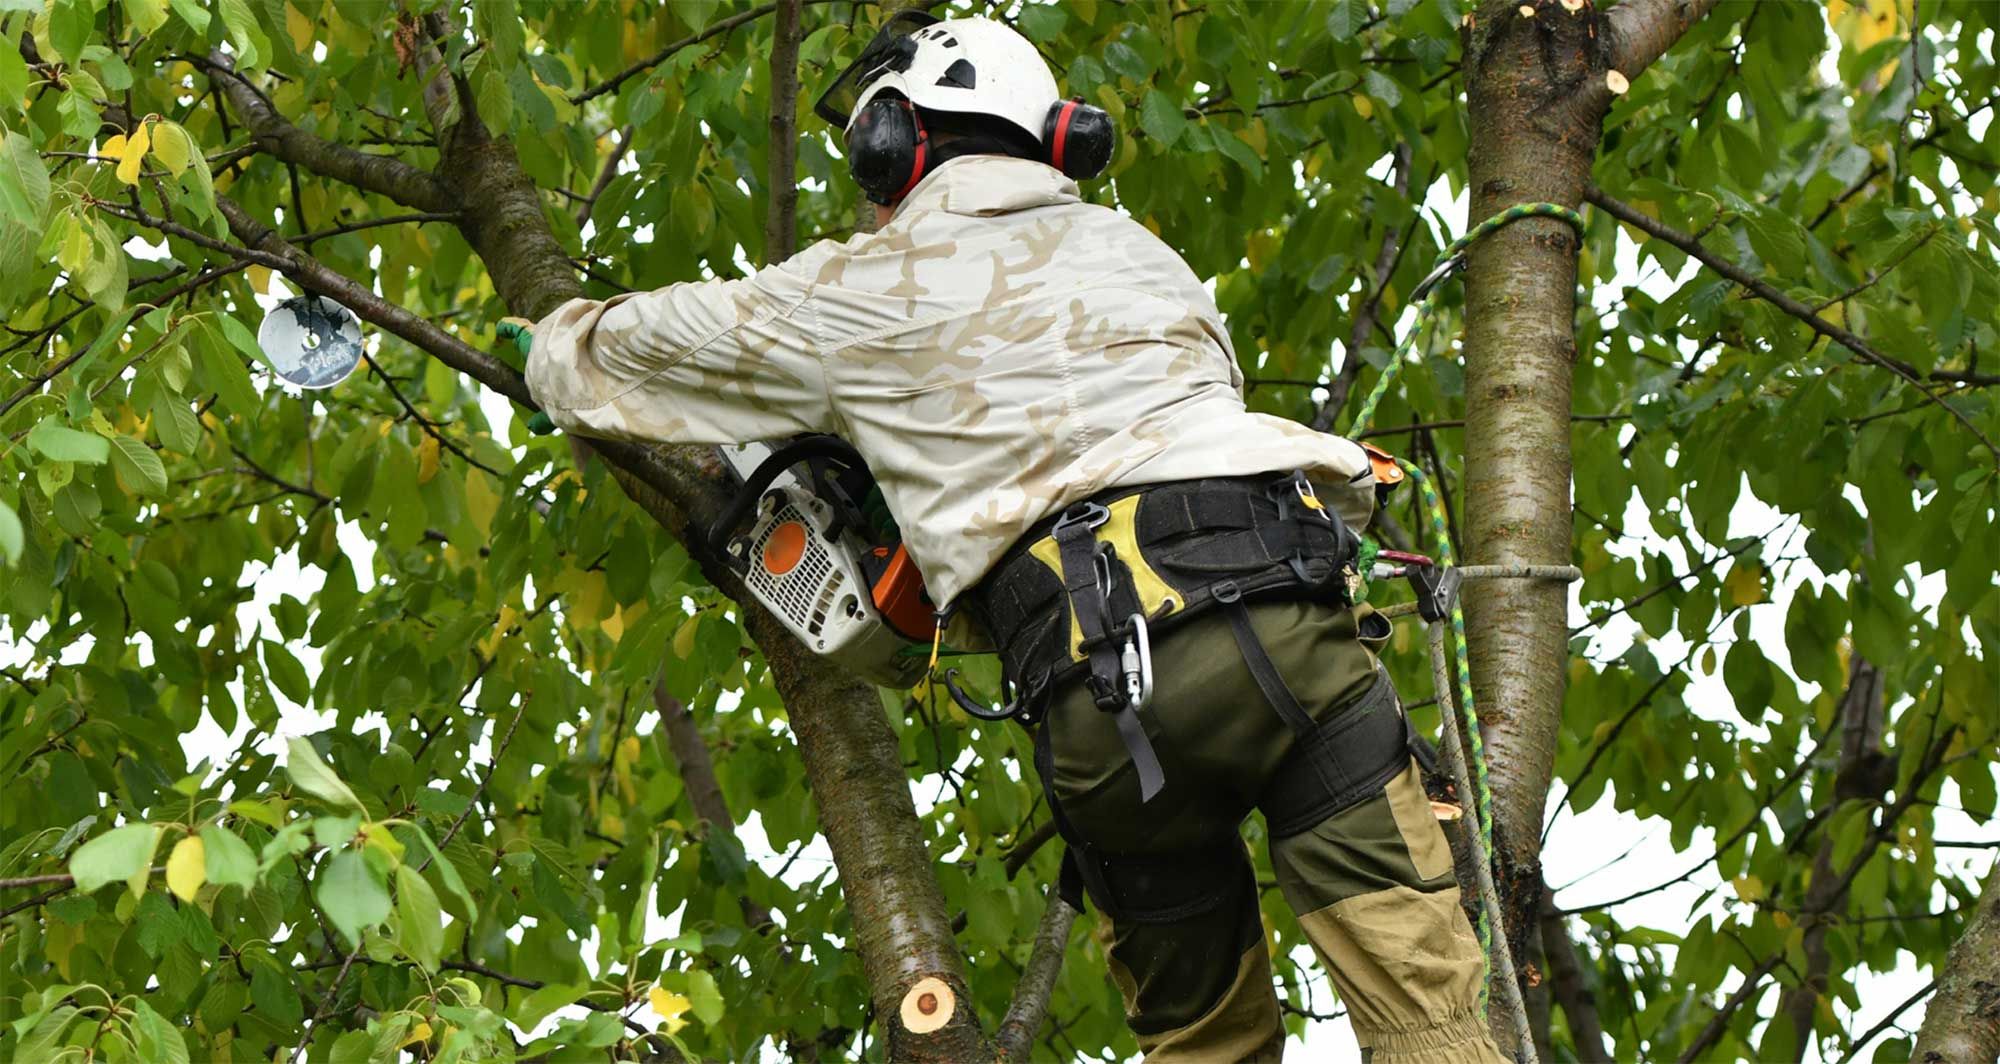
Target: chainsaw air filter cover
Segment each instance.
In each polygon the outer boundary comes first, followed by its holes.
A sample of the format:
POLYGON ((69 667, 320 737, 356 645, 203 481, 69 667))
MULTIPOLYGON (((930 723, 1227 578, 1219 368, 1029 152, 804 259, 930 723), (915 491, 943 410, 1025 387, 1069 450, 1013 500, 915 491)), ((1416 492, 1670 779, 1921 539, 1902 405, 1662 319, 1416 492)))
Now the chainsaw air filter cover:
MULTIPOLYGON (((731 562, 739 568, 746 589, 813 652, 832 658, 851 671, 884 686, 905 687, 916 681, 924 660, 905 652, 908 643, 886 624, 878 609, 861 559, 870 548, 852 528, 837 525, 835 508, 787 473, 761 495, 752 521, 725 546, 731 562)), ((731 462, 742 463, 757 456, 730 453, 731 462)))

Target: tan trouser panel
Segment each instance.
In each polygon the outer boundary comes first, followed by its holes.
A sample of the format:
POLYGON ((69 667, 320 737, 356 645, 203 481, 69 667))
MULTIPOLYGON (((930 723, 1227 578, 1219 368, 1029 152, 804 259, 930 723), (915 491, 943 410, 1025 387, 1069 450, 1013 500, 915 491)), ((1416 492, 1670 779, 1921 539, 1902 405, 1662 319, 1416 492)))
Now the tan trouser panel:
POLYGON ((1385 788, 1391 812, 1418 876, 1427 880, 1451 872, 1453 863, 1450 847, 1423 788, 1419 774, 1412 769, 1400 775, 1385 788))
POLYGON ((1193 1023, 1175 1030, 1137 1038, 1147 1064, 1218 1064, 1225 1061, 1277 1062, 1282 1059, 1284 1033, 1277 1000, 1272 990, 1273 980, 1267 946, 1261 941, 1246 950, 1239 961, 1236 979, 1220 1002, 1193 1023))
POLYGON ((1478 943, 1460 908, 1457 887, 1427 893, 1400 886, 1344 900, 1300 917, 1300 925, 1325 962, 1331 978, 1348 1009, 1360 1044, 1373 1050, 1373 1064, 1499 1062, 1491 1047, 1474 1006, 1483 969, 1478 943))

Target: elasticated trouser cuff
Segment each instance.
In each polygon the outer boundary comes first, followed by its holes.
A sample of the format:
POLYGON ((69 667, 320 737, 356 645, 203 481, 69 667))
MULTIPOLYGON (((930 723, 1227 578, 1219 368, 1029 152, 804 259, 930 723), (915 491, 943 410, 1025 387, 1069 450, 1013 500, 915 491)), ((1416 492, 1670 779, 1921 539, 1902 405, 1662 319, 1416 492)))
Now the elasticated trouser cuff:
POLYGON ((1371 1064, 1490 1064, 1495 1059, 1484 1021, 1475 1014, 1448 1018, 1433 1026, 1403 1030, 1365 1030, 1357 1025, 1355 1033, 1371 1064))

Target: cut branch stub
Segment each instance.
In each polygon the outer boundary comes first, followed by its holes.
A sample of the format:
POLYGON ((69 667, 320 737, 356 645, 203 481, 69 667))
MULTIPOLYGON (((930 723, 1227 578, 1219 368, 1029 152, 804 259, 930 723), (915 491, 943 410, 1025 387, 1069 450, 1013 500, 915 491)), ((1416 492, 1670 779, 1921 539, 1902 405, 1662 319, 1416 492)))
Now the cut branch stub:
POLYGON ((950 1022, 956 1011, 956 997, 947 983, 937 977, 925 977, 913 985, 906 993, 901 1003, 899 1014, 902 1025, 913 1034, 929 1034, 942 1028, 950 1022))

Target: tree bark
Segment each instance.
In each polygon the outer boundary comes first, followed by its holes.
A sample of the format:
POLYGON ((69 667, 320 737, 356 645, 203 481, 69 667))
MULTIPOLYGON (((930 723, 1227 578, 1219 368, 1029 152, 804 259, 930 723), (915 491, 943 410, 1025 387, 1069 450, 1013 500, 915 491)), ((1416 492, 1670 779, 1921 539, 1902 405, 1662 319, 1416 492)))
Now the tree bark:
POLYGON ((2000 864, 1988 873, 1981 897, 1963 933, 1949 953, 1937 981, 1937 991, 1928 1004, 1911 1059, 1918 1064, 1945 1064, 1956 1061, 1989 1061, 2000 1059, 2000 864))
POLYGON ((798 64, 801 35, 801 0, 778 0, 773 47, 770 59, 771 99, 769 126, 767 189, 768 201, 765 235, 765 263, 777 263, 789 258, 797 248, 797 237, 795 221, 797 197, 796 164, 796 112, 799 87, 798 64))
MULTIPOLYGON (((1570 424, 1578 243, 1572 231, 1558 220, 1530 219, 1508 226, 1470 249, 1466 269, 1466 559, 1473 564, 1566 564, 1570 559, 1570 424)), ((1581 204, 1612 93, 1609 72, 1634 79, 1716 0, 1631 0, 1602 15, 1590 2, 1571 7, 1560 0, 1488 0, 1462 24, 1470 133, 1471 225, 1518 203, 1546 201, 1573 207, 1581 204)), ((1467 596, 1471 673, 1479 699, 1492 787, 1496 877, 1506 913, 1507 942, 1522 957, 1541 903, 1540 832, 1553 768, 1567 662, 1566 590, 1552 581, 1489 581, 1467 596)), ((1496 1018, 1494 1035, 1511 1048, 1515 1034, 1496 1018)))
MULTIPOLYGON (((1895 780, 1895 760, 1885 756, 1880 746, 1886 708, 1883 679, 1878 668, 1857 653, 1851 656, 1847 686, 1837 713, 1842 742, 1835 780, 1835 797, 1840 801, 1855 799, 1881 803, 1895 780)), ((1835 873, 1834 862, 1836 839, 1830 831, 1824 836, 1814 858, 1810 883, 1804 898, 1803 911, 1811 914, 1803 929, 1802 949, 1806 964, 1802 982, 1783 991, 1776 1014, 1791 1026, 1793 1056, 1802 1058, 1812 1041, 1820 1001, 1826 996, 1831 963, 1826 938, 1843 903, 1847 886, 1835 873)))
POLYGON ((1545 890, 1540 916, 1541 938, 1548 971, 1548 983, 1552 997, 1565 1016, 1577 1058, 1584 1064, 1594 1064, 1612 1059, 1598 1010, 1595 993, 1585 976, 1583 959, 1554 900, 1553 892, 1545 890))

